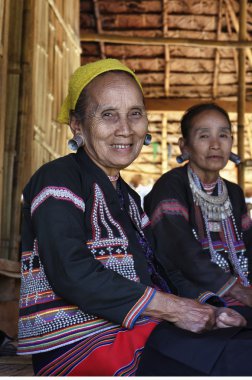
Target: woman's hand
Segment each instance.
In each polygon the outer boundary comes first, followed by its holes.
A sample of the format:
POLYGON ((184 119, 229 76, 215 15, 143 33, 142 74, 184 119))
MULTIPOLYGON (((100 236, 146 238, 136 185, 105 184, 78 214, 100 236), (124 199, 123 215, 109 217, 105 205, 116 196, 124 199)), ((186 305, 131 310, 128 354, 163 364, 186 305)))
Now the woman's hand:
POLYGON ((250 287, 245 287, 238 282, 236 282, 229 290, 225 295, 229 296, 239 301, 248 306, 252 307, 252 288, 250 287))
POLYGON ((175 295, 157 292, 145 310, 143 315, 147 315, 151 316, 174 323, 178 327, 197 333, 203 332, 212 329, 215 325, 215 309, 209 305, 203 305, 196 301, 189 299, 175 296, 175 295))
POLYGON ((240 314, 234 310, 229 308, 221 307, 215 309, 216 321, 216 327, 219 328, 235 327, 242 326, 246 326, 247 322, 245 318, 240 314))

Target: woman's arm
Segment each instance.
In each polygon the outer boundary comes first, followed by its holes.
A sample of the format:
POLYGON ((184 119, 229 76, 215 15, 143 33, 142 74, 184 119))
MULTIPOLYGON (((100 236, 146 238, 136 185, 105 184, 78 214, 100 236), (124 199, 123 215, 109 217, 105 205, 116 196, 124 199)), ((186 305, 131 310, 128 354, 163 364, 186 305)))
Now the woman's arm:
POLYGON ((145 199, 145 209, 151 219, 155 242, 155 254, 158 261, 168 277, 173 273, 177 288, 181 284, 188 288, 183 289, 183 294, 187 296, 187 293, 201 293, 205 291, 216 293, 221 289, 224 291, 223 287, 231 281, 235 282, 235 278, 226 273, 216 264, 212 262, 208 254, 204 252, 189 219, 189 212, 188 201, 184 183, 178 178, 169 177, 165 182, 165 178, 161 181, 157 182, 152 191, 145 199), (184 276, 185 281, 182 280, 184 276))
POLYGON ((95 259, 92 253, 87 247, 87 238, 85 232, 85 203, 80 190, 77 185, 80 181, 76 172, 59 168, 51 173, 46 170, 34 178, 24 191, 24 213, 22 245, 23 251, 31 251, 33 247, 33 240, 36 239, 40 259, 49 282, 54 292, 71 304, 77 305, 83 311, 128 327, 132 326, 137 317, 151 300, 155 290, 140 283, 131 281, 110 269, 106 269, 100 261, 95 259))

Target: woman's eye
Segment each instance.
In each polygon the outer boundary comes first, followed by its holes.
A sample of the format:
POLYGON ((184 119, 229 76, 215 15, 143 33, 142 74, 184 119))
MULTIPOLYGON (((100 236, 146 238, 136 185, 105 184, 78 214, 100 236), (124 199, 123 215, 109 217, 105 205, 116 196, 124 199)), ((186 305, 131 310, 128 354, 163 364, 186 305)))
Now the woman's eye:
POLYGON ((204 139, 208 138, 208 135, 206 134, 202 134, 204 135, 200 135, 200 139, 204 139))
POLYGON ((221 136, 219 137, 224 138, 228 138, 228 135, 224 133, 219 135, 221 136))
POLYGON ((134 110, 136 111, 132 111, 130 114, 130 117, 133 118, 140 118, 142 115, 141 111, 137 110, 134 110))
POLYGON ((112 117, 112 113, 109 112, 105 112, 105 114, 104 112, 102 116, 106 118, 112 117))

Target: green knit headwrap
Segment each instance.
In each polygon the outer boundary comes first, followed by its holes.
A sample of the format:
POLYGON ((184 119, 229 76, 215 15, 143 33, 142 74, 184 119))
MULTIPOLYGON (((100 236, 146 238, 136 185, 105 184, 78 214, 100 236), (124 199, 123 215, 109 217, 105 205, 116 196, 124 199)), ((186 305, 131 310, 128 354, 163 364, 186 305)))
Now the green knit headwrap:
POLYGON ((114 70, 124 71, 130 73, 134 78, 143 92, 142 87, 140 82, 134 72, 129 68, 116 59, 107 58, 109 59, 104 59, 81 66, 72 74, 69 81, 68 94, 63 103, 60 112, 58 116, 57 121, 61 123, 69 124, 69 111, 74 110, 78 99, 83 89, 95 78, 102 73, 114 70))

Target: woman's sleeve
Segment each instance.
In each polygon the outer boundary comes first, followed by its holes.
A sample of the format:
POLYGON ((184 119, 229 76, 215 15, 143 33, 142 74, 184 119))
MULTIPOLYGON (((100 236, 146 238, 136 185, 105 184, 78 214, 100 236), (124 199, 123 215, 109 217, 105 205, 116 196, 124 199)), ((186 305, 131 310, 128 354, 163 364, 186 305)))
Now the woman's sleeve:
MULTIPOLYGON (((50 284, 55 293, 69 302, 76 305, 83 311, 125 326, 129 328, 133 326, 135 321, 145 308, 155 293, 153 289, 142 284, 131 281, 111 270, 104 267, 99 261, 95 259, 86 245, 85 226, 84 222, 85 204, 84 199, 70 186, 71 182, 59 179, 60 175, 56 173, 49 186, 49 180, 38 179, 24 191, 24 204, 30 203, 32 214, 24 205, 24 229, 33 230, 33 235, 36 239, 40 258, 50 284)), ((24 238, 23 243, 24 251, 31 242, 24 238)), ((69 177, 73 177, 73 173, 68 173, 69 177)), ((79 178, 71 178, 76 182, 79 178)))
POLYGON ((211 262, 209 255, 204 252, 189 222, 189 213, 184 192, 179 181, 170 181, 167 184, 163 181, 156 184, 150 196, 146 196, 145 205, 146 212, 150 214, 155 243, 155 254, 165 273, 169 277, 171 271, 175 279, 188 288, 188 294, 192 294, 199 291, 207 291, 215 293, 221 292, 222 296, 229 287, 237 280, 223 271, 217 264, 211 262), (194 291, 191 287, 195 287, 194 291), (184 276, 185 281, 182 281, 184 276))
POLYGON ((248 212, 247 206, 245 202, 245 198, 242 190, 240 188, 241 196, 240 194, 242 204, 241 211, 241 228, 243 235, 243 239, 246 249, 246 251, 248 259, 249 279, 252 284, 252 221, 250 216, 248 212))

